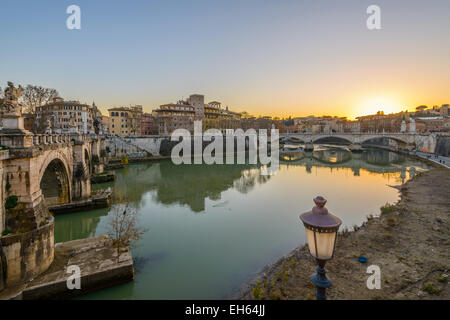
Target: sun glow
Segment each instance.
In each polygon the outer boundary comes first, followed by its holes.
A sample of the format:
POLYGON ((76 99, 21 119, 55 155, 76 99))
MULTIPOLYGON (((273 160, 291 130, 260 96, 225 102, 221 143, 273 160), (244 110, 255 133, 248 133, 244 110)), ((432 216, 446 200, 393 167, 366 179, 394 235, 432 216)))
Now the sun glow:
POLYGON ((378 111, 382 111, 386 114, 399 112, 403 110, 402 106, 403 105, 396 100, 392 98, 384 97, 374 97, 367 99, 358 105, 357 113, 360 115, 368 115, 377 113, 378 111))

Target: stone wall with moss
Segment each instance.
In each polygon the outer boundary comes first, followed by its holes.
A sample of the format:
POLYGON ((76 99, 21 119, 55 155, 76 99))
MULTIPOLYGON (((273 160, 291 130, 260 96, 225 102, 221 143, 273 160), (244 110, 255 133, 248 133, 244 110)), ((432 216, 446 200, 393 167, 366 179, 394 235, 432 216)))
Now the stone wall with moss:
POLYGON ((44 224, 43 222, 38 228, 24 233, 10 234, 0 237, 0 243, 3 266, 4 280, 6 286, 14 285, 33 278, 47 269, 53 261, 54 255, 54 219, 51 215, 44 224))

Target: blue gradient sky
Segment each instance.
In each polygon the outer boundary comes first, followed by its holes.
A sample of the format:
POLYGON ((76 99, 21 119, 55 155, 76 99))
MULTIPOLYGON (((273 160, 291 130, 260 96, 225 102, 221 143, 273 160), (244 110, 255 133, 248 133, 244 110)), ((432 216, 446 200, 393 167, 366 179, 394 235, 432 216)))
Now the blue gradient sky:
POLYGON ((352 116, 371 113, 383 108, 387 112, 414 108, 420 104, 432 105, 450 103, 450 0, 421 1, 405 0, 343 0, 339 1, 303 0, 233 0, 133 1, 71 0, 21 1, 0 1, 0 84, 3 88, 8 80, 24 85, 33 84, 56 88, 64 98, 96 103, 104 109, 118 105, 141 104, 149 111, 161 104, 185 98, 191 93, 203 93, 207 101, 218 100, 238 111, 246 111, 258 115, 282 115, 334 114, 352 116), (382 12, 382 30, 370 31, 366 28, 366 8, 371 4, 380 5, 382 12), (80 5, 82 13, 82 30, 66 29, 66 7, 72 4, 80 5))

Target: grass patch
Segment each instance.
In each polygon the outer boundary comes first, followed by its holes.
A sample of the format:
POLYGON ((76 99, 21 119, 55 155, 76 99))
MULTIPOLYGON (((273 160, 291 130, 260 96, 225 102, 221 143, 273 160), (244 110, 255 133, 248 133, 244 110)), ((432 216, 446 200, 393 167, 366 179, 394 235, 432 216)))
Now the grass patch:
POLYGON ((386 203, 384 206, 380 207, 381 214, 385 214, 384 215, 391 213, 395 211, 396 206, 392 204, 386 203))
POLYGON ((427 293, 430 294, 434 295, 439 294, 440 290, 434 287, 432 282, 427 282, 423 288, 422 290, 427 293))
POLYGON ((259 300, 263 299, 263 289, 261 287, 261 283, 259 280, 256 285, 252 290, 253 295, 254 299, 259 300))

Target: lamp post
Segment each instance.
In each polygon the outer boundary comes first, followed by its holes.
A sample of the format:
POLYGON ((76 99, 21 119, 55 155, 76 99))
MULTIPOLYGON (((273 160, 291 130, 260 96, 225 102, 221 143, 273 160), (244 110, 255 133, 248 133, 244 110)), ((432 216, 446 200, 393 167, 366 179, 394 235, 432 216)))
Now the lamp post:
POLYGON ((301 214, 300 218, 304 225, 306 232, 307 240, 310 253, 316 260, 318 266, 316 270, 318 273, 313 274, 310 279, 316 286, 316 298, 319 300, 326 300, 326 288, 330 287, 332 283, 326 276, 326 272, 324 268, 326 261, 332 258, 334 252, 337 232, 342 222, 339 218, 329 213, 327 209, 324 207, 327 201, 322 196, 318 196, 313 199, 316 205, 311 211, 301 214))

